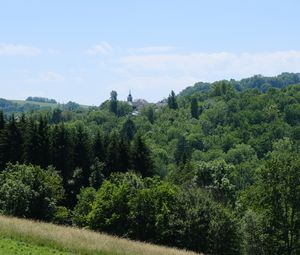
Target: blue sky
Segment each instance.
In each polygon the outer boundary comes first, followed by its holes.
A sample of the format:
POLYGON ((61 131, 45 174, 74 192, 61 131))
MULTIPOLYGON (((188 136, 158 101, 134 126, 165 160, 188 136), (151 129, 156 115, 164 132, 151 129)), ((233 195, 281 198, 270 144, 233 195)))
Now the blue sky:
POLYGON ((150 101, 157 101, 167 96, 172 88, 177 92, 198 81, 211 81, 234 78, 238 79, 256 74, 275 75, 284 72, 300 72, 300 1, 296 0, 242 0, 159 0, 116 0, 104 1, 88 0, 84 1, 76 0, 0 0, 0 97, 12 99, 23 99, 29 96, 42 96, 56 99, 61 102, 74 101, 84 104, 97 105, 109 97, 110 90, 117 90, 120 99, 125 99, 130 88, 134 98, 144 98, 150 101))

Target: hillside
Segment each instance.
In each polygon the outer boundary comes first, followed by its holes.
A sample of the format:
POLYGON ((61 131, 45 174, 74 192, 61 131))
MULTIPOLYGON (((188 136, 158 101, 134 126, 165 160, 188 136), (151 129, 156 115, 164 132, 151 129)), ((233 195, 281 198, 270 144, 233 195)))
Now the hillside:
POLYGON ((289 245, 298 252, 300 245, 300 230, 297 225, 300 220, 300 83, 281 88, 270 88, 265 91, 254 89, 239 90, 227 80, 211 84, 207 92, 195 92, 188 96, 179 96, 171 92, 165 105, 148 105, 136 113, 130 104, 118 100, 117 93, 99 107, 90 108, 85 111, 72 110, 64 111, 57 110, 49 112, 38 111, 19 117, 5 117, 0 110, 0 212, 13 216, 79 227, 140 241, 185 249, 205 254, 234 255, 267 254, 297 255, 286 250, 289 245), (282 235, 288 229, 290 234, 287 238, 282 235))
POLYGON ((80 105, 76 103, 72 102, 69 102, 65 104, 61 104, 48 102, 39 102, 23 100, 12 100, 1 98, 0 99, 0 110, 4 112, 4 113, 8 115, 15 114, 26 113, 34 111, 42 111, 49 112, 56 108, 58 108, 62 110, 74 110, 79 109, 86 110, 90 107, 85 105, 80 105))
MULTIPOLYGON (((252 77, 243 79, 239 81, 232 79, 227 82, 234 87, 237 91, 244 91, 248 89, 257 89, 262 92, 266 92, 270 88, 283 88, 295 84, 300 83, 300 73, 283 73, 273 77, 268 77, 260 75, 256 75, 252 77)), ((186 88, 180 92, 179 96, 190 96, 195 93, 204 92, 208 92, 213 83, 198 82, 191 86, 186 88)))
POLYGON ((125 255, 196 255, 196 253, 179 250, 138 242, 136 242, 86 230, 67 227, 21 219, 0 216, 0 254, 11 255, 23 254, 42 255, 49 255, 53 254, 66 255, 74 254, 97 255, 116 255, 120 254, 125 255))

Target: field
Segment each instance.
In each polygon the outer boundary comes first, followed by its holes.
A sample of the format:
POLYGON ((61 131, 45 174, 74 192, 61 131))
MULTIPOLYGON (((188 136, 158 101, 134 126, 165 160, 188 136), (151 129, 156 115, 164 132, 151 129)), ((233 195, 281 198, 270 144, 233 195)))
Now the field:
POLYGON ((37 245, 21 241, 11 239, 7 238, 0 238, 0 255, 53 255, 51 254, 60 255, 71 255, 71 253, 67 252, 60 251, 56 249, 51 248, 39 245, 37 245))
POLYGON ((86 230, 60 226, 46 223, 36 222, 28 220, 0 216, 0 255, 18 255, 20 254, 41 255, 60 254, 58 255, 78 254, 89 255, 93 254, 97 255, 117 255, 121 254, 128 255, 196 255, 196 253, 143 243, 115 237, 86 230))
MULTIPOLYGON (((62 105, 58 103, 58 104, 42 102, 29 101, 23 100, 8 100, 11 101, 13 103, 15 103, 21 106, 24 106, 26 104, 37 105, 41 107, 42 108, 51 108, 53 109, 58 107, 62 105)), ((91 106, 85 105, 81 105, 80 103, 80 107, 85 108, 83 109, 87 109, 91 106)))
POLYGON ((25 105, 26 104, 39 105, 41 107, 46 107, 55 108, 59 105, 57 104, 42 102, 29 101, 23 100, 8 100, 11 101, 13 103, 15 103, 21 106, 25 105))

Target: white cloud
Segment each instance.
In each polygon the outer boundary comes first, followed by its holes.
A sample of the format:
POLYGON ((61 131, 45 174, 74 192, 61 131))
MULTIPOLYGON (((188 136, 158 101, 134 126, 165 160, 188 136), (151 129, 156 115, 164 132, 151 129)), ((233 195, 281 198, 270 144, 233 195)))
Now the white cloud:
POLYGON ((223 79, 239 79, 249 77, 256 74, 271 76, 279 74, 283 72, 300 72, 300 51, 277 51, 279 52, 255 53, 232 53, 228 52, 206 53, 198 53, 200 52, 182 54, 170 52, 171 53, 140 54, 135 52, 126 56, 121 56, 113 60, 115 76, 118 77, 118 81, 111 84, 110 86, 118 91, 124 96, 128 93, 128 89, 132 89, 134 97, 143 97, 149 100, 154 101, 158 100, 158 95, 163 95, 167 96, 172 89, 179 92, 186 87, 192 85, 196 82, 201 81, 211 82, 223 79))
POLYGON ((145 74, 150 73, 186 76, 191 76, 208 81, 214 81, 219 79, 242 78, 250 76, 255 74, 272 75, 287 71, 290 72, 300 72, 300 51, 278 51, 280 52, 260 53, 243 53, 239 54, 226 52, 214 53, 165 54, 130 55, 118 59, 119 67, 123 68, 127 73, 136 74, 145 74))
POLYGON ((54 83, 61 82, 65 80, 64 76, 58 73, 52 71, 48 71, 44 72, 38 73, 36 77, 30 78, 25 81, 28 83, 54 83))
POLYGON ((89 48, 86 52, 89 54, 94 55, 99 54, 106 55, 112 53, 113 49, 113 48, 109 43, 105 42, 101 42, 101 43, 96 45, 90 49, 89 48))
POLYGON ((148 47, 134 48, 129 49, 129 52, 136 53, 144 53, 148 54, 157 53, 164 53, 171 52, 177 49, 175 48, 177 47, 167 46, 152 46, 148 47))
POLYGON ((34 56, 39 54, 42 52, 41 49, 34 47, 18 44, 12 44, 0 43, 0 56, 34 56))

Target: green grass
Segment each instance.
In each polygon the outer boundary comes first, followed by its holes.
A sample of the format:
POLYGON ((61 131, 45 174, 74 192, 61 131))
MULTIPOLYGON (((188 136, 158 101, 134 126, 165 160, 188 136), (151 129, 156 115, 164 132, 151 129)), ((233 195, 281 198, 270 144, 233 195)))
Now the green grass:
POLYGON ((17 104, 22 106, 26 104, 37 105, 39 105, 41 107, 49 107, 53 108, 58 107, 58 104, 39 102, 30 101, 20 100, 8 100, 10 101, 17 104))
MULTIPOLYGON (((45 107, 54 109, 55 108, 59 107, 60 106, 59 102, 58 104, 42 102, 29 101, 23 100, 8 100, 11 101, 13 103, 15 103, 21 106, 24 106, 25 104, 38 105, 42 108, 46 108, 45 107)), ((80 107, 84 109, 87 109, 91 106, 87 105, 80 105, 80 107)))
POLYGON ((60 251, 59 250, 44 246, 32 244, 27 242, 19 241, 7 238, 0 237, 0 255, 71 255, 71 253, 60 251))
POLYGON ((60 226, 52 224, 16 218, 8 217, 0 215, 0 255, 16 255, 20 254, 43 255, 58 254, 65 255, 69 254, 76 255, 197 255, 196 253, 150 244, 129 240, 87 230, 69 227, 60 226))

